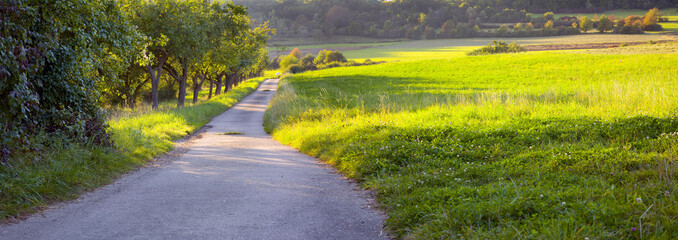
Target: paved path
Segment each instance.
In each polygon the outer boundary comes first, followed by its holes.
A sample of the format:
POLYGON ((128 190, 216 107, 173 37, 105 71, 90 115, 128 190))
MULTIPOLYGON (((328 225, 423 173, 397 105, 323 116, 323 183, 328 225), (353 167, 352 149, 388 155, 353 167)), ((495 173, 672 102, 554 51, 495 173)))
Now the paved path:
POLYGON ((69 203, 59 205, 19 223, 0 227, 0 239, 226 239, 386 239, 382 232, 383 216, 371 208, 365 193, 323 164, 273 140, 263 131, 262 122, 263 114, 277 86, 277 80, 266 80, 260 88, 237 105, 209 123, 212 127, 206 130, 201 137, 188 145, 188 151, 165 166, 144 168, 98 190, 69 203), (229 131, 238 131, 244 135, 218 135, 229 131))

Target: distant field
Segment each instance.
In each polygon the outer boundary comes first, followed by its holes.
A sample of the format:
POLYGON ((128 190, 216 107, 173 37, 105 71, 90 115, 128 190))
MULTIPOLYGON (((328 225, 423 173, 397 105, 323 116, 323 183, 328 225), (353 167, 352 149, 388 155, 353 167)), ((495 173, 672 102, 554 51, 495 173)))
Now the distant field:
MULTIPOLYGON (((678 239, 678 70, 676 54, 644 54, 643 46, 634 46, 634 55, 533 52, 528 53, 397 62, 363 67, 339 68, 303 73, 284 79, 265 117, 265 127, 278 140, 335 165, 340 170, 377 192, 379 201, 388 213, 387 227, 399 238, 416 239, 606 239, 678 239)), ((382 49, 398 50, 397 45, 382 49)), ((443 54, 456 55, 451 51, 443 54)))
POLYGON ((404 61, 428 59, 434 59, 449 58, 463 56, 465 52, 478 47, 488 45, 494 40, 499 40, 507 42, 515 42, 525 45, 537 44, 541 45, 550 44, 573 44, 596 43, 619 42, 643 42, 667 40, 672 40, 676 38, 670 36, 653 34, 633 35, 607 34, 583 34, 585 35, 564 36, 535 38, 519 38, 491 39, 483 38, 461 39, 424 40, 405 42, 398 44, 392 44, 384 46, 344 52, 345 56, 350 59, 366 59, 390 61, 397 60, 404 61))
POLYGON ((663 22, 665 23, 660 23, 664 29, 664 30, 669 31, 671 31, 678 32, 678 22, 663 22))

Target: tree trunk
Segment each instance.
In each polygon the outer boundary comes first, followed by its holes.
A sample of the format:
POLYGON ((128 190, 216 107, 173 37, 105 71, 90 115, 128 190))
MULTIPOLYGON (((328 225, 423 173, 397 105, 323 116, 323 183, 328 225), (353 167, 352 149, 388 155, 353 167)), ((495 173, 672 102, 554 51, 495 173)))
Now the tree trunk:
POLYGON ((157 69, 153 69, 153 67, 149 65, 147 68, 148 72, 150 76, 152 88, 151 96, 152 100, 152 109, 157 110, 158 108, 158 96, 159 82, 160 76, 162 72, 162 66, 157 69))
POLYGON ((200 73, 197 73, 193 78, 193 99, 192 103, 195 104, 196 104, 198 100, 199 92, 205 80, 206 79, 204 75, 200 73))
POLYGON ((223 83, 223 78, 225 75, 225 73, 223 72, 218 74, 216 82, 216 87, 215 96, 217 96, 221 94, 222 87, 223 83))
POLYGON ((177 108, 183 108, 185 104, 187 82, 188 72, 188 64, 186 60, 180 60, 181 65, 182 69, 182 75, 180 76, 179 83, 179 94, 177 104, 177 108))
POLYGON ((212 98, 213 89, 214 81, 210 80, 209 82, 210 82, 209 94, 208 95, 208 100, 212 98))
POLYGON ((134 110, 135 106, 135 101, 134 97, 135 98, 134 94, 129 94, 128 97, 127 102, 128 100, 128 107, 132 110, 134 110))
POLYGON ((164 57, 160 57, 158 63, 158 67, 157 65, 155 69, 150 63, 147 67, 147 70, 149 74, 152 86, 151 99, 152 97, 152 109, 157 110, 158 108, 158 93, 160 77, 162 76, 162 72, 164 65, 168 58, 164 57))
POLYGON ((225 93, 232 89, 235 81, 236 81, 236 73, 230 73, 226 78, 226 83, 224 89, 224 93, 225 93))

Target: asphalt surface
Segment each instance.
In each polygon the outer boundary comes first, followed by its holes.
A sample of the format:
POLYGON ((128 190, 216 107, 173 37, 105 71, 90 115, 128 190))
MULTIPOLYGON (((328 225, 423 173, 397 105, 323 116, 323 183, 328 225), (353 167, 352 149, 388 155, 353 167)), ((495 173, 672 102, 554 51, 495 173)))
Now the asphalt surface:
POLYGON ((266 80, 259 89, 232 108, 212 121, 201 135, 186 145, 186 151, 168 163, 153 167, 146 167, 125 176, 114 183, 69 202, 54 206, 19 223, 0 225, 0 239, 388 239, 382 231, 384 216, 372 206, 368 194, 324 164, 274 140, 264 132, 262 125, 263 114, 276 89, 277 80, 266 80), (232 131, 243 133, 242 135, 222 135, 232 131))

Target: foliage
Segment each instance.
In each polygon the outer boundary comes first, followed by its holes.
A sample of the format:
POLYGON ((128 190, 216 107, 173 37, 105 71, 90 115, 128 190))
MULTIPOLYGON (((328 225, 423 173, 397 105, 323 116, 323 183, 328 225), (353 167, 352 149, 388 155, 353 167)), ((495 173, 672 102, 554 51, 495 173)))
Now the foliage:
POLYGON ((290 62, 296 58, 291 54, 287 56, 283 57, 283 62, 285 59, 289 59, 290 63, 283 68, 281 67, 282 70, 293 74, 300 73, 305 71, 309 71, 321 69, 325 69, 339 67, 357 66, 378 64, 384 62, 374 62, 368 59, 362 63, 357 62, 353 61, 347 61, 341 52, 335 50, 335 51, 324 50, 320 52, 319 57, 315 57, 311 54, 308 54, 301 59, 294 62, 290 62), (317 60, 322 57, 325 60, 319 61, 317 60))
POLYGON ((643 29, 642 28, 642 18, 639 16, 633 15, 626 17, 626 18, 619 21, 617 26, 614 30, 615 33, 628 34, 639 34, 644 33, 643 29))
POLYGON ((300 73, 304 71, 305 71, 305 67, 297 64, 292 64, 288 66, 286 72, 292 73, 293 74, 300 73))
POLYGON ((603 33, 612 30, 614 26, 612 19, 608 18, 603 14, 600 19, 598 23, 598 27, 597 28, 600 33, 603 33))
POLYGON ((554 13, 552 12, 548 12, 544 13, 544 16, 545 20, 549 21, 553 21, 555 20, 554 17, 554 13))
POLYGON ((311 54, 307 54, 307 55, 300 59, 300 65, 304 66, 305 67, 314 65, 314 63, 315 57, 311 54))
POLYGON ((0 160, 6 161, 15 154, 21 154, 28 151, 39 151, 29 141, 29 136, 38 132, 44 131, 83 143, 110 144, 105 129, 104 119, 98 103, 99 97, 98 87, 100 82, 118 82, 118 74, 125 69, 128 63, 124 57, 133 51, 140 36, 125 20, 115 1, 93 1, 72 0, 53 3, 30 0, 18 0, 0 3, 0 50, 2 65, 0 69, 0 94, 3 99, 0 103, 0 160))
POLYGON ((652 8, 654 9, 650 9, 642 19, 642 23, 641 28, 645 31, 659 31, 663 30, 662 26, 657 23, 658 19, 662 16, 657 8, 652 8))
POLYGON ((484 55, 492 54, 509 53, 514 53, 527 51, 523 47, 514 42, 510 44, 500 41, 493 41, 493 43, 489 45, 482 48, 471 51, 465 54, 469 56, 484 55))
POLYGON ((331 51, 329 51, 325 49, 319 52, 317 57, 314 59, 313 63, 317 65, 324 64, 325 64, 325 60, 327 56, 327 54, 331 51))
POLYGON ((583 239, 587 238, 634 239, 641 237, 673 239, 677 237, 675 214, 678 205, 676 165, 678 118, 675 111, 677 104, 678 69, 665 63, 678 61, 676 54, 597 55, 554 53, 530 53, 517 55, 497 55, 381 64, 376 66, 326 70, 303 73, 284 79, 265 118, 266 129, 278 140, 335 165, 340 170, 377 192, 378 200, 389 213, 387 226, 398 239, 502 239, 517 238, 540 239, 583 239))
POLYGON ((586 16, 583 16, 580 20, 579 27, 584 34, 593 28, 593 21, 586 16))
POLYGON ((280 68, 283 69, 287 69, 290 65, 294 65, 299 64, 299 59, 294 56, 295 55, 290 54, 290 55, 283 56, 280 61, 280 68))
POLYGON ((294 48, 290 53, 289 55, 291 55, 297 58, 298 59, 300 59, 302 56, 302 54, 300 50, 298 49, 300 48, 294 48))
POLYGON ((335 51, 330 51, 325 54, 325 58, 323 62, 323 63, 328 64, 336 62, 342 63, 347 62, 347 60, 341 52, 337 50, 333 50, 335 51))

